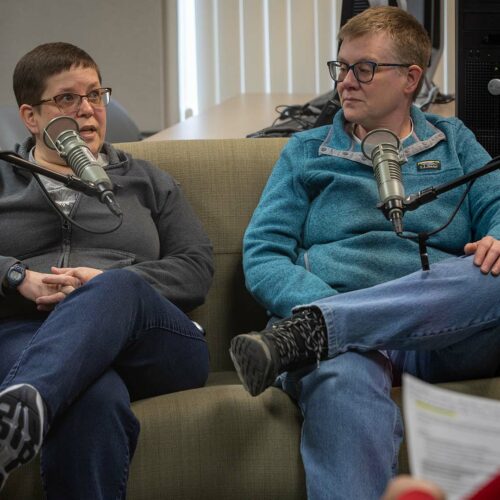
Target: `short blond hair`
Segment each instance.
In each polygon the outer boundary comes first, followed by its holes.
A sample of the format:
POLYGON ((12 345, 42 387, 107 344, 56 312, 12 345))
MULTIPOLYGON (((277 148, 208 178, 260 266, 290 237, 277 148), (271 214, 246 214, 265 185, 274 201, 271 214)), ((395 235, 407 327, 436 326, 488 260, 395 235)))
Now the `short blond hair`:
POLYGON ((397 7, 387 6, 381 6, 367 9, 347 21, 339 31, 338 38, 340 43, 347 38, 356 38, 366 35, 381 33, 386 33, 392 41, 396 56, 399 61, 382 61, 386 62, 395 62, 406 64, 418 65, 423 71, 419 84, 414 93, 414 99, 418 95, 424 82, 424 76, 430 61, 432 46, 428 33, 416 18, 404 10, 397 7))

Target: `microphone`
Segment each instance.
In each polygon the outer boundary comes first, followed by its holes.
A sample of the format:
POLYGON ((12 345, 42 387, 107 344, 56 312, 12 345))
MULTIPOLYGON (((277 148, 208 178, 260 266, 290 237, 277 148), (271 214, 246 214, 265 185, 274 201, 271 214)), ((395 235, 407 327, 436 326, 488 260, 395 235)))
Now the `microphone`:
POLYGON ((111 181, 103 168, 95 159, 88 146, 79 134, 79 127, 77 121, 68 116, 61 116, 53 119, 48 123, 44 130, 43 137, 45 145, 51 149, 56 151, 66 162, 79 178, 94 185, 99 194, 99 198, 101 202, 106 204, 113 213, 118 216, 122 216, 122 211, 115 198, 111 181))
POLYGON ((371 131, 366 135, 361 144, 362 151, 366 158, 370 159, 373 165, 376 180, 378 188, 380 203, 376 206, 382 210, 387 219, 391 220, 394 230, 399 236, 403 231, 403 227, 402 220, 405 194, 402 179, 401 165, 406 161, 400 154, 400 140, 393 132, 387 129, 376 129, 371 131))

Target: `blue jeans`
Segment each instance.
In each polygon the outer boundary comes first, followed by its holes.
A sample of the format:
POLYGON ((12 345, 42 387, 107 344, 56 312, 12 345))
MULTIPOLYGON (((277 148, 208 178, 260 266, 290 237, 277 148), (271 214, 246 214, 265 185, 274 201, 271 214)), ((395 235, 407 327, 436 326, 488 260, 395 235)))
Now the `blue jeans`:
POLYGON ((0 376, 3 380, 0 390, 13 384, 30 383, 40 392, 47 409, 48 427, 41 453, 42 478, 48 499, 120 499, 125 497, 129 466, 138 438, 139 424, 130 408, 130 401, 202 386, 206 381, 209 366, 207 345, 202 334, 183 312, 157 293, 149 284, 135 273, 125 270, 112 270, 101 274, 71 294, 55 308, 45 320, 35 319, 30 320, 10 319, 0 321, 0 376))
POLYGON ((304 416, 301 445, 301 451, 306 474, 307 491, 309 500, 358 498, 364 500, 379 499, 389 480, 397 471, 397 458, 402 435, 402 423, 399 411, 389 394, 394 381, 398 381, 402 372, 407 372, 429 382, 438 382, 495 376, 500 369, 500 278, 482 274, 469 257, 460 257, 432 264, 430 271, 420 271, 399 279, 366 289, 333 296, 310 304, 320 308, 325 318, 328 333, 329 359, 294 372, 283 374, 277 381, 298 403, 304 416))

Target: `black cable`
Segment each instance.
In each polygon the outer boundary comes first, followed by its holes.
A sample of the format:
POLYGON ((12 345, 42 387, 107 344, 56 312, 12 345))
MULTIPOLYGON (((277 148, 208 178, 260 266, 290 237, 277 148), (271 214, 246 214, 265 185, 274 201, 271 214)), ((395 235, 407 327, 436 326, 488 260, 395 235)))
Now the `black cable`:
POLYGON ((33 175, 35 179, 41 188, 48 201, 59 214, 62 218, 71 224, 84 231, 93 234, 107 234, 111 233, 115 231, 122 225, 123 219, 123 214, 119 215, 119 220, 116 226, 108 230, 100 231, 95 230, 87 228, 78 223, 73 219, 65 214, 60 208, 54 201, 47 190, 43 183, 40 179, 38 175, 34 174, 33 175))
POLYGON ((403 239, 414 240, 418 241, 421 264, 423 271, 427 271, 430 269, 429 258, 427 251, 427 241, 429 237, 445 229, 452 221, 458 212, 467 195, 470 191, 475 179, 472 179, 467 185, 465 190, 453 212, 445 224, 431 232, 421 232, 415 235, 405 235, 398 232, 397 235, 403 239))
MULTIPOLYGON (((275 111, 280 115, 272 122, 272 127, 281 125, 280 121, 294 120, 300 125, 305 128, 310 128, 311 124, 306 120, 303 119, 303 116, 308 114, 305 112, 308 108, 308 106, 296 105, 279 105, 275 107, 275 111)), ((308 113, 312 116, 315 115, 312 113, 308 113)))
POLYGON ((455 100, 455 95, 453 94, 443 94, 439 91, 435 98, 434 103, 437 104, 446 104, 455 100))
POLYGON ((429 237, 445 229, 452 221, 458 212, 468 193, 469 193, 472 186, 475 181, 476 180, 473 180, 468 183, 466 188, 454 211, 449 219, 444 225, 437 229, 427 234, 429 237))
POLYGON ((418 234, 404 235, 406 234, 399 234, 397 235, 404 239, 414 240, 418 240, 424 237, 427 239, 431 236, 434 235, 448 227, 457 214, 472 186, 476 179, 474 179, 468 183, 466 188, 453 212, 447 222, 440 227, 430 232, 425 232, 418 234))

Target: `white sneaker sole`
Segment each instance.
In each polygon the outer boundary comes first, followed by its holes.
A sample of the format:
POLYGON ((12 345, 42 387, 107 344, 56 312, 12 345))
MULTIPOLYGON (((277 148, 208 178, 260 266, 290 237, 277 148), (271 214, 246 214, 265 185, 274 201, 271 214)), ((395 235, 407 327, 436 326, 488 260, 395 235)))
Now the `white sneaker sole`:
POLYGON ((42 444, 44 423, 44 406, 41 396, 35 388, 28 384, 20 384, 9 387, 0 393, 0 490, 1 490, 10 472, 18 467, 31 461, 37 454, 42 444))

